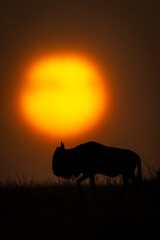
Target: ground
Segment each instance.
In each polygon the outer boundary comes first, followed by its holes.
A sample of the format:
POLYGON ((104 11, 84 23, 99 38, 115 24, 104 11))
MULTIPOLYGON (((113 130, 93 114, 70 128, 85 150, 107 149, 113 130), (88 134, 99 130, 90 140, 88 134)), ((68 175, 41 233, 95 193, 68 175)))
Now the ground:
MULTIPOLYGON (((20 234, 21 237, 42 236, 54 236, 54 239, 99 239, 107 235, 111 228, 115 228, 115 224, 138 224, 142 226, 147 230, 151 227, 155 226, 154 235, 158 230, 157 225, 160 221, 160 183, 158 179, 143 180, 142 189, 142 196, 138 197, 133 186, 131 184, 130 188, 123 198, 119 197, 122 185, 118 184, 98 185, 96 188, 96 196, 93 195, 89 185, 84 185, 83 187, 84 197, 80 199, 78 191, 76 186, 69 183, 63 184, 51 184, 51 182, 38 184, 33 183, 27 184, 8 183, 0 185, 0 208, 1 230, 5 232, 6 236, 9 234, 17 236, 20 234)), ((113 231, 112 235, 117 233, 117 231, 113 231)), ((155 235, 153 239, 158 239, 155 235)))

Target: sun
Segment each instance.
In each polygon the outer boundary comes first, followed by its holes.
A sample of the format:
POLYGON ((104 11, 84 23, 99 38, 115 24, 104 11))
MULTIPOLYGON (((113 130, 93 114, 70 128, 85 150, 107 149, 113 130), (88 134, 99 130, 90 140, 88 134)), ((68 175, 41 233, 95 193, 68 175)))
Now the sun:
POLYGON ((27 69, 23 85, 20 91, 20 110, 27 123, 34 127, 34 129, 49 136, 56 137, 74 137, 92 130, 100 123, 107 109, 107 100, 105 83, 103 78, 95 65, 88 60, 80 57, 69 55, 56 55, 38 60, 31 64, 27 69))

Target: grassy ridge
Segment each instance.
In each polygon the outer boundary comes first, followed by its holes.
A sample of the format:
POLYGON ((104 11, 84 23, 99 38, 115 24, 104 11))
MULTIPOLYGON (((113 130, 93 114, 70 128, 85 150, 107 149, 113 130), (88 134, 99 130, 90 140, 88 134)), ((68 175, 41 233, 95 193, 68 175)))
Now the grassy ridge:
POLYGON ((98 239, 105 235, 109 225, 115 226, 115 224, 142 224, 147 226, 151 224, 158 224, 160 217, 160 184, 159 179, 152 179, 143 181, 142 190, 143 190, 142 197, 138 198, 132 185, 124 197, 120 199, 119 196, 121 189, 121 185, 116 184, 100 185, 96 187, 97 192, 94 198, 92 192, 88 185, 83 185, 84 199, 79 199, 79 194, 76 185, 71 184, 68 182, 65 184, 54 184, 50 181, 43 182, 39 184, 32 183, 28 184, 22 184, 15 182, 6 183, 0 186, 0 207, 1 229, 6 233, 19 234, 24 235, 29 237, 34 235, 39 236, 50 234, 56 239, 98 239))

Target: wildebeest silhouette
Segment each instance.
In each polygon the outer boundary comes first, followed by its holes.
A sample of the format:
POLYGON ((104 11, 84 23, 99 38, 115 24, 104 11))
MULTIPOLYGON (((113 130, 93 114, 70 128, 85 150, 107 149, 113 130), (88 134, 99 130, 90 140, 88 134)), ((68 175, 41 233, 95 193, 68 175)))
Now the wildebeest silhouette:
POLYGON ((141 172, 141 161, 139 156, 134 152, 130 150, 126 149, 122 149, 113 147, 109 147, 96 142, 89 142, 79 145, 74 148, 69 149, 65 149, 64 145, 61 141, 61 146, 56 148, 53 157, 52 164, 52 168, 53 172, 56 176, 68 179, 74 177, 78 178, 77 183, 81 196, 82 194, 82 190, 80 184, 84 179, 90 178, 91 185, 95 193, 95 180, 94 176, 97 174, 102 174, 111 177, 115 177, 122 174, 123 182, 122 195, 127 190, 128 186, 128 180, 131 179, 135 185, 139 195, 141 192, 141 183, 142 179, 141 172), (134 173, 137 166, 137 174, 134 173), (79 175, 84 174, 81 176, 79 175))

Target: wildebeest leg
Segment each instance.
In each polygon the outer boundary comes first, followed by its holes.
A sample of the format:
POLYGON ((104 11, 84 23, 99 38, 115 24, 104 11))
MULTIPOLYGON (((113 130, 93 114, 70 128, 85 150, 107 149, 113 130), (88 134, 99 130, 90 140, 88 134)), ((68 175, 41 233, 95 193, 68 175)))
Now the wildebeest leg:
POLYGON ((82 175, 77 181, 76 180, 77 184, 80 194, 81 198, 83 195, 83 194, 80 184, 81 182, 89 177, 87 174, 82 175))
POLYGON ((95 195, 95 180, 94 175, 92 175, 89 177, 90 179, 91 186, 93 190, 93 194, 95 195))
POLYGON ((138 196, 141 196, 141 183, 135 175, 134 172, 128 177, 133 181, 133 182, 135 185, 137 192, 138 196))
POLYGON ((123 181, 123 185, 121 193, 121 196, 123 196, 126 191, 127 191, 129 183, 128 180, 128 176, 124 174, 122 175, 123 181))

